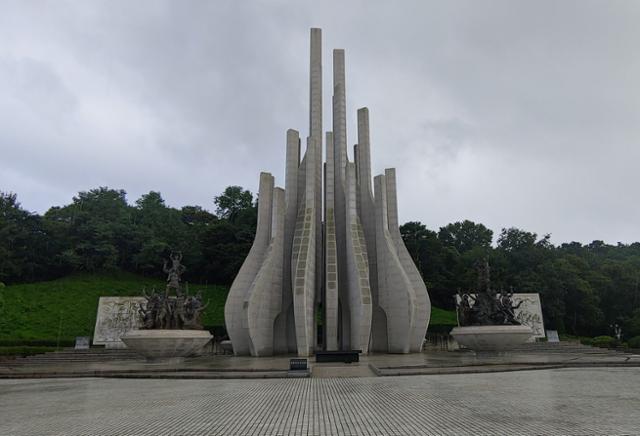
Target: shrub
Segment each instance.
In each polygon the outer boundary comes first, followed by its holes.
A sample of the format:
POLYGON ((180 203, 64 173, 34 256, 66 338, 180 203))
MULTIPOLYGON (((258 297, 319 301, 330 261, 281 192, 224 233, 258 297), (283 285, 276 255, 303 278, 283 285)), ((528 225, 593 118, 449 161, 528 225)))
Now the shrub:
POLYGON ((586 338, 586 337, 580 339, 580 343, 584 345, 592 346, 594 345, 593 341, 594 342, 593 338, 586 338))
POLYGON ((592 345, 597 347, 604 348, 615 347, 617 344, 617 340, 614 338, 610 336, 602 335, 604 336, 598 336, 594 338, 593 337, 593 341, 592 345))
POLYGON ((629 348, 639 348, 640 350, 640 336, 636 336, 631 338, 627 341, 629 348))

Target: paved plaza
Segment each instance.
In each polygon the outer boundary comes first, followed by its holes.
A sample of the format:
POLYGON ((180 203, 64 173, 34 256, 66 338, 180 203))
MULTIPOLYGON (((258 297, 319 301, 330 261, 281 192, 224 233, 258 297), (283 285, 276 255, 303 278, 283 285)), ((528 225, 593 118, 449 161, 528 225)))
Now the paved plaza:
POLYGON ((388 377, 239 380, 151 380, 90 378, 74 379, 56 379, 0 380, 0 435, 362 435, 468 435, 523 434, 530 435, 639 434, 640 427, 640 368, 602 368, 598 369, 564 369, 482 374, 388 377))

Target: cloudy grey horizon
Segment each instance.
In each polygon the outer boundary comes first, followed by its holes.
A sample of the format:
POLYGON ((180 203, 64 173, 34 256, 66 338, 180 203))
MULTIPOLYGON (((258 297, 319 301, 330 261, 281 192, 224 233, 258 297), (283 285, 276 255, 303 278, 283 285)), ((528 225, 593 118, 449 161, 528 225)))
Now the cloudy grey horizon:
POLYGON ((198 205, 214 211, 213 198, 230 185, 239 185, 256 193, 260 170, 273 173, 279 186, 284 184, 285 133, 289 127, 308 135, 309 28, 323 28, 323 67, 324 129, 330 130, 332 48, 346 49, 347 131, 350 146, 356 142, 356 109, 367 106, 370 111, 373 174, 397 167, 400 222, 420 221, 433 231, 449 223, 469 219, 493 229, 495 238, 502 227, 516 227, 542 235, 550 232, 552 242, 604 240, 609 243, 640 241, 640 202, 636 201, 640 175, 636 168, 640 155, 640 55, 640 3, 588 1, 356 1, 352 2, 216 1, 5 1, 0 1, 0 191, 16 193, 24 209, 42 213, 52 206, 68 205, 75 193, 102 186, 125 190, 130 203, 149 191, 160 191, 169 206, 198 205))

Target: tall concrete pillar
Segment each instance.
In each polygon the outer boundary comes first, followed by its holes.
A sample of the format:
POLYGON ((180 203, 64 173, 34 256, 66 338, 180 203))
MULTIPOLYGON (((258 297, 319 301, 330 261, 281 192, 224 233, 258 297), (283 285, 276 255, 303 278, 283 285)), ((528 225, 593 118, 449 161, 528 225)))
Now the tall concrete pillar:
POLYGON ((286 136, 285 192, 285 214, 283 250, 283 276, 282 311, 276 320, 275 333, 275 352, 282 354, 296 351, 296 340, 294 323, 292 279, 291 262, 293 239, 298 208, 298 177, 300 162, 300 141, 299 134, 296 130, 288 129, 286 136))
MULTIPOLYGON (((313 170, 315 177, 315 197, 314 201, 315 213, 315 269, 316 283, 315 288, 316 292, 313 297, 314 312, 321 299, 324 284, 323 277, 323 271, 324 263, 322 257, 323 248, 322 241, 322 168, 323 132, 322 113, 323 109, 322 100, 322 31, 318 28, 312 28, 310 36, 310 119, 309 136, 315 141, 315 150, 313 170)), ((313 323, 313 345, 315 348, 316 338, 316 324, 313 323)))
POLYGON ((369 120, 369 112, 367 107, 358 110, 357 114, 358 128, 358 142, 354 152, 356 158, 358 182, 358 212, 361 219, 367 247, 372 301, 372 323, 371 348, 375 351, 387 351, 387 336, 386 317, 378 302, 378 267, 376 243, 376 228, 373 193, 371 187, 371 162, 369 120))
MULTIPOLYGON (((345 83, 345 63, 344 50, 336 49, 333 53, 333 98, 332 102, 333 128, 333 135, 334 145, 333 149, 334 175, 334 198, 336 229, 336 241, 338 265, 338 277, 347 278, 347 259, 346 230, 347 223, 346 200, 346 192, 347 186, 346 181, 347 149, 346 110, 345 83)), ((338 297, 339 301, 338 310, 340 322, 338 328, 339 348, 350 349, 351 334, 350 323, 351 325, 349 286, 348 281, 341 279, 338 284, 338 297)))
POLYGON ((346 113, 346 91, 345 68, 345 53, 343 49, 335 49, 333 52, 333 90, 334 94, 333 99, 333 130, 335 146, 334 151, 335 154, 334 159, 337 170, 336 177, 343 181, 345 180, 345 174, 347 159, 347 136, 346 113))
POLYGON ((315 325, 314 321, 316 282, 316 234, 315 207, 316 190, 315 175, 313 170, 315 163, 316 144, 314 138, 310 137, 307 140, 307 149, 304 160, 306 167, 303 199, 300 203, 296 222, 293 245, 292 265, 293 277, 293 296, 297 353, 301 356, 308 356, 313 351, 315 343, 315 325))
POLYGON ((324 237, 325 246, 324 249, 324 268, 325 274, 324 291, 324 326, 325 348, 330 351, 338 350, 338 287, 341 279, 338 274, 338 263, 336 239, 336 230, 334 174, 335 169, 334 160, 334 141, 332 132, 327 132, 326 137, 326 154, 327 158, 325 168, 325 214, 324 237))
POLYGON ((371 319, 372 311, 367 250, 364 234, 356 206, 357 186, 354 163, 347 163, 346 172, 347 181, 346 204, 346 247, 347 281, 349 293, 350 325, 350 348, 359 349, 364 353, 368 353, 371 328, 371 319))

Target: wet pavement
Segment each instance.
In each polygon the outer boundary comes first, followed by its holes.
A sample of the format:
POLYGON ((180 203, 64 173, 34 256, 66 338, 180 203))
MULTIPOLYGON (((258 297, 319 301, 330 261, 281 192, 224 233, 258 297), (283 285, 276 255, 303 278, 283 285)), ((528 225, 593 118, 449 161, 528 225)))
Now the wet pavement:
POLYGON ((638 434, 640 427, 640 368, 577 368, 476 374, 399 376, 379 377, 246 380, 161 380, 88 378, 0 380, 0 435, 9 435, 341 435, 531 435, 638 434))

